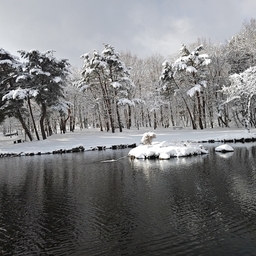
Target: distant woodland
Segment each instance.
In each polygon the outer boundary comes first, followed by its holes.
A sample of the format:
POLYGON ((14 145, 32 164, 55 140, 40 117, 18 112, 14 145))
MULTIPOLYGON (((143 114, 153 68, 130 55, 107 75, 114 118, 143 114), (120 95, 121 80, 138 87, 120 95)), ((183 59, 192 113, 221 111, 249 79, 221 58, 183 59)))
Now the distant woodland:
POLYGON ((73 132, 77 129, 97 128, 101 131, 120 132, 126 129, 146 127, 150 129, 165 128, 176 126, 202 130, 206 128, 223 127, 256 127, 256 19, 243 23, 240 31, 224 44, 217 43, 207 39, 199 39, 189 45, 183 45, 173 54, 169 56, 153 55, 146 58, 141 58, 129 52, 117 52, 113 45, 104 44, 102 48, 83 55, 83 66, 78 68, 72 67, 66 59, 56 59, 53 51, 41 52, 35 50, 27 51, 19 51, 17 55, 8 52, 8 49, 0 49, 0 121, 3 134, 8 134, 14 131, 24 132, 29 140, 38 140, 45 139, 55 133, 73 132))

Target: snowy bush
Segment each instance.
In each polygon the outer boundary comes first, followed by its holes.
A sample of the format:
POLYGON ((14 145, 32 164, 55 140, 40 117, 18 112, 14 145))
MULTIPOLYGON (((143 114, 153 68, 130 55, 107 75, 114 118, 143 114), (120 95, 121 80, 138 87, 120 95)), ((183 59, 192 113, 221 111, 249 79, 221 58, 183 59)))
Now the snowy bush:
POLYGON ((141 138, 141 143, 145 145, 151 145, 152 143, 152 141, 155 137, 156 139, 156 134, 152 132, 146 132, 148 133, 144 133, 142 139, 141 138))

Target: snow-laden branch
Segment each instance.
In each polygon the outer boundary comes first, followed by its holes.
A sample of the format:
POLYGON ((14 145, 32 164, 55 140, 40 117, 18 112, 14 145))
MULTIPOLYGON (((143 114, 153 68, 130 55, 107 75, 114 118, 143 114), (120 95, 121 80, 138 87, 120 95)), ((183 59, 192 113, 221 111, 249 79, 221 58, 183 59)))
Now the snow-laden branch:
POLYGON ((187 91, 187 95, 190 95, 188 96, 193 97, 194 96, 196 92, 200 92, 201 90, 201 85, 199 84, 197 84, 189 90, 187 91))
POLYGON ((38 90, 30 89, 25 89, 17 88, 19 89, 9 91, 9 92, 2 97, 3 102, 4 101, 7 100, 22 100, 27 98, 28 97, 36 97, 38 94, 39 93, 38 90))

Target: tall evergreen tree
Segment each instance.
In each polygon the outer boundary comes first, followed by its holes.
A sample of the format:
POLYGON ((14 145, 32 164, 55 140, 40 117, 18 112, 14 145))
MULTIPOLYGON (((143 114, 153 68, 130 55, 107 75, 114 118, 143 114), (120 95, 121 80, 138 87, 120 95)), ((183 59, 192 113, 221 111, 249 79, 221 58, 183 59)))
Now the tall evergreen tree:
POLYGON ((121 99, 123 100, 128 94, 128 92, 134 85, 129 76, 129 71, 121 60, 119 54, 115 52, 114 47, 108 44, 105 44, 102 53, 94 52, 92 58, 88 53, 83 55, 82 57, 84 60, 84 65, 82 71, 82 75, 81 86, 82 90, 85 90, 93 92, 97 92, 96 94, 101 97, 103 104, 102 108, 105 110, 105 119, 107 130, 111 129, 114 134, 115 130, 115 126, 117 123, 121 132, 122 130, 122 124, 120 116, 119 105, 121 99))
MULTIPOLYGON (((18 73, 21 68, 21 64, 19 61, 18 57, 15 56, 11 54, 7 51, 2 48, 0 48, 0 99, 10 90, 14 88, 15 88, 15 81, 18 73)), ((3 121, 5 116, 6 115, 5 110, 2 106, 6 103, 5 102, 1 100, 0 103, 0 121, 3 121)))
MULTIPOLYGON (((53 55, 53 51, 49 51, 41 53, 37 50, 32 50, 28 52, 26 51, 20 51, 21 57, 25 60, 24 67, 24 71, 29 77, 29 83, 28 85, 29 89, 36 90, 38 94, 35 96, 35 100, 41 109, 40 120, 40 125, 42 137, 44 139, 46 139, 46 134, 45 129, 44 122, 47 116, 48 108, 55 108, 60 110, 68 108, 66 102, 64 101, 65 97, 63 87, 65 84, 65 80, 69 72, 69 62, 65 59, 57 60, 53 55)), ((20 80, 28 78, 24 76, 19 78, 20 80)))
POLYGON ((206 79, 206 75, 207 71, 205 68, 211 61, 207 54, 199 54, 203 50, 203 46, 201 45, 197 47, 192 51, 188 50, 188 49, 184 44, 180 50, 180 57, 172 65, 168 62, 163 63, 163 70, 162 74, 161 79, 164 84, 169 81, 173 81, 178 90, 178 91, 185 103, 191 119, 193 129, 197 129, 196 121, 197 119, 200 129, 204 129, 203 122, 203 113, 205 104, 203 94, 203 88, 207 86, 206 79), (189 108, 187 95, 193 100, 192 108, 193 112, 191 111, 191 107, 189 108))
POLYGON ((7 51, 1 48, 0 51, 0 99, 1 97, 0 106, 0 118, 4 119, 6 115, 10 117, 13 116, 19 120, 26 134, 31 141, 33 139, 30 131, 26 124, 25 120, 28 116, 27 108, 24 108, 24 98, 17 97, 17 89, 18 85, 17 81, 18 77, 22 74, 22 64, 17 57, 11 54, 7 51))

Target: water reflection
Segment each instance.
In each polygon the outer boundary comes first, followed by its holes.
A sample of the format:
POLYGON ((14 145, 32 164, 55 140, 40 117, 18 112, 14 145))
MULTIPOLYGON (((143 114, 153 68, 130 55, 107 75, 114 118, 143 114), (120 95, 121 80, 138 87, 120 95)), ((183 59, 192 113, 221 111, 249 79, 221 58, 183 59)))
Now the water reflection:
POLYGON ((160 168, 161 171, 169 171, 171 167, 172 168, 175 168, 183 166, 190 166, 203 163, 203 159, 209 156, 207 155, 197 155, 199 156, 183 157, 175 157, 167 160, 149 159, 130 159, 131 164, 132 168, 139 169, 143 169, 144 171, 148 169, 156 168, 160 168))
POLYGON ((225 152, 227 153, 216 152, 216 153, 218 156, 226 159, 231 157, 234 153, 235 152, 225 152))
POLYGON ((114 162, 102 162, 102 160, 118 159, 128 154, 128 150, 89 152, 76 154, 40 156, 8 159, 0 159, 0 249, 3 255, 225 255, 253 255, 256 249, 256 230, 255 226, 256 214, 255 194, 256 186, 255 147, 235 148, 234 154, 223 156, 215 153, 212 145, 207 155, 166 160, 132 160, 126 157, 114 162))

